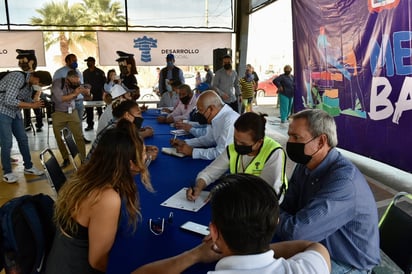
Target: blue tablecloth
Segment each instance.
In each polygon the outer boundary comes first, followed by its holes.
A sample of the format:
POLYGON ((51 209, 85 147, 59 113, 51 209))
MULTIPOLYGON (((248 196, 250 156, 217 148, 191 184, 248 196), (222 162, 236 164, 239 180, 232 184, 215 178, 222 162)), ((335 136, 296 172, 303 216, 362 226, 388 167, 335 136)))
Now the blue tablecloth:
MULTIPOLYGON (((190 157, 179 158, 159 153, 158 158, 150 164, 149 169, 153 186, 157 190, 153 193, 146 191, 140 181, 139 176, 135 176, 139 191, 142 217, 135 232, 128 230, 125 218, 121 219, 117 236, 110 255, 107 273, 114 273, 118 274, 129 273, 141 265, 164 258, 176 255, 197 245, 202 241, 202 236, 181 230, 180 226, 187 221, 193 221, 207 226, 210 219, 210 205, 206 205, 197 212, 192 212, 160 206, 160 204, 183 187, 194 185, 197 173, 211 162, 204 160, 195 160, 190 157), (165 232, 161 235, 154 235, 149 229, 149 219, 160 218, 165 218, 165 232), (170 212, 174 214, 173 223, 166 223, 170 212)), ((166 124, 159 125, 154 118, 159 114, 144 113, 144 125, 152 126, 155 130, 155 136, 146 139, 144 143, 158 146, 159 150, 164 146, 169 146, 171 126, 166 124)), ((184 273, 204 273, 213 268, 214 264, 199 264, 189 269, 184 273)))

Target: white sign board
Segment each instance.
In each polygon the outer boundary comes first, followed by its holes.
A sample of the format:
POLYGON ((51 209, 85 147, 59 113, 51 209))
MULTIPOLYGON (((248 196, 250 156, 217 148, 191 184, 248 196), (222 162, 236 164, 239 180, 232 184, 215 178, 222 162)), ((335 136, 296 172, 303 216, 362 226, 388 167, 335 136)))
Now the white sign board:
POLYGON ((46 66, 45 57, 43 36, 42 32, 27 31, 13 32, 6 32, 1 31, 0 34, 0 67, 7 68, 18 67, 18 61, 16 58, 17 54, 16 49, 35 50, 35 54, 37 59, 37 66, 46 66))
POLYGON ((174 54, 176 65, 196 65, 213 64, 213 50, 217 48, 231 48, 231 33, 180 32, 97 32, 99 48, 99 55, 100 65, 108 66, 117 64, 116 60, 118 56, 115 51, 121 51, 134 54, 137 65, 144 66, 161 66, 166 64, 166 55, 170 53, 174 54))

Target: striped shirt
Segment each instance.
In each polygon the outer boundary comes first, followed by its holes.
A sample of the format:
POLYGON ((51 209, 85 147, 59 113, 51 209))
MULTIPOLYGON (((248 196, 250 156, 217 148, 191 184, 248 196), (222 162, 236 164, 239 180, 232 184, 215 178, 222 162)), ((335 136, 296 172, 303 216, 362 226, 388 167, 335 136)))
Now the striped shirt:
POLYGON ((239 84, 240 84, 242 98, 245 99, 253 98, 254 92, 255 81, 254 80, 250 81, 248 81, 244 78, 240 78, 239 80, 239 84))

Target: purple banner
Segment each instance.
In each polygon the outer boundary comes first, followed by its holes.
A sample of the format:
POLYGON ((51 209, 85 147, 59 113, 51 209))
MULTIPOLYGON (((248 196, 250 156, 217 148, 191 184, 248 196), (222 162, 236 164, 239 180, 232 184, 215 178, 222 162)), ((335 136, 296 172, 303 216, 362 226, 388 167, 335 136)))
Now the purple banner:
POLYGON ((412 1, 406 0, 292 0, 296 91, 295 98, 295 110, 307 108, 320 108, 334 116, 338 127, 339 147, 343 148, 391 165, 412 173, 412 1))

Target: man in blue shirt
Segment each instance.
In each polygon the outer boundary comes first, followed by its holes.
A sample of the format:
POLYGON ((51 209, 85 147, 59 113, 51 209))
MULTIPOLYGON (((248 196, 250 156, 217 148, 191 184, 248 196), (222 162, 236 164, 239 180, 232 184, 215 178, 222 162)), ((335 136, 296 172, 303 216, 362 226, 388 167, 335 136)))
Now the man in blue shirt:
POLYGON ((332 273, 366 273, 380 262, 379 247, 379 237, 377 209, 373 195, 365 179, 358 169, 348 160, 344 158, 336 148, 337 142, 336 125, 334 119, 327 113, 318 109, 307 109, 294 115, 288 131, 287 153, 290 159, 297 163, 294 171, 289 181, 289 186, 281 206, 280 220, 276 234, 283 240, 293 240, 302 239, 319 242, 325 245, 330 253, 332 261, 332 273))

